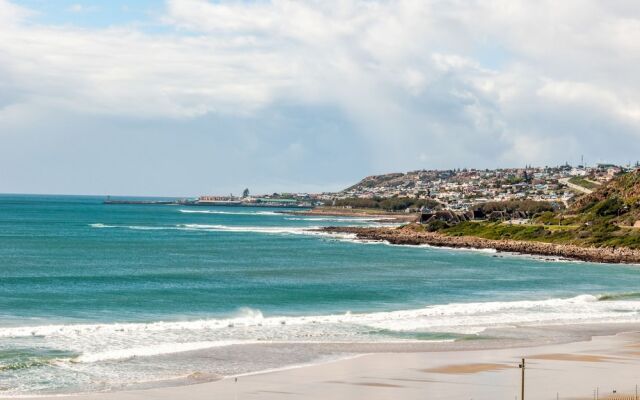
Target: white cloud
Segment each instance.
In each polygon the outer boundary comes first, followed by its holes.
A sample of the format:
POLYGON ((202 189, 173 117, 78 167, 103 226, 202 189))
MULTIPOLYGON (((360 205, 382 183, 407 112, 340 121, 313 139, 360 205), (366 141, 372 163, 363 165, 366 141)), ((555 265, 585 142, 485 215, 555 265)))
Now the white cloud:
POLYGON ((89 12, 97 10, 97 6, 91 6, 79 3, 75 3, 68 7, 68 11, 75 13, 80 13, 89 12))
MULTIPOLYGON (((640 76, 635 72, 640 59, 640 9, 626 3, 570 0, 560 3, 550 0, 539 2, 507 0, 452 2, 415 0, 381 1, 350 0, 305 1, 213 2, 202 0, 168 0, 161 19, 169 31, 152 33, 131 28, 91 29, 25 24, 28 12, 4 0, 0 0, 0 22, 11 21, 0 26, 0 88, 6 89, 6 99, 0 94, 0 106, 20 104, 22 108, 65 110, 81 113, 131 118, 188 119, 206 115, 251 115, 282 104, 338 108, 351 119, 356 130, 344 134, 359 135, 381 170, 420 166, 428 159, 429 167, 448 166, 463 159, 468 166, 560 160, 568 151, 585 152, 594 140, 580 140, 585 133, 580 115, 597 115, 601 133, 627 138, 640 128, 640 76), (548 148, 553 143, 563 143, 565 149, 548 148)), ((308 149, 307 144, 297 143, 292 149, 308 149)))
POLYGON ((16 24, 21 22, 33 13, 22 7, 20 7, 12 3, 7 0, 0 0, 0 22, 4 27, 8 27, 16 24))

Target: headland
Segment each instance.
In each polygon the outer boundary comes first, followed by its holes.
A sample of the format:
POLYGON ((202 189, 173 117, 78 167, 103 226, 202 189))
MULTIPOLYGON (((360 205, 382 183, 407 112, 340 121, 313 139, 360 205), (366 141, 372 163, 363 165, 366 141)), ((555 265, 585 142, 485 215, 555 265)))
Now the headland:
POLYGON ((358 239, 378 241, 382 241, 398 245, 427 245, 440 247, 476 249, 494 249, 498 251, 505 252, 545 256, 578 260, 583 261, 607 263, 621 263, 640 264, 640 250, 623 247, 586 247, 568 244, 562 244, 533 241, 502 239, 488 239, 471 236, 452 236, 440 233, 417 230, 410 225, 398 228, 384 227, 332 227, 322 228, 322 231, 332 233, 346 233, 355 234, 358 239))

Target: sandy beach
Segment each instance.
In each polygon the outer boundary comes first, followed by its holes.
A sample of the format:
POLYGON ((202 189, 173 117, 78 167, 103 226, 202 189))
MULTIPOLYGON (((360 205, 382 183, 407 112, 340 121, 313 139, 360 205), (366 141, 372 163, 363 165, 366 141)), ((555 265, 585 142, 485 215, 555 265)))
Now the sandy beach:
MULTIPOLYGON (((592 399, 596 390, 600 399, 622 394, 634 395, 636 386, 640 381, 640 333, 637 325, 620 325, 600 329, 601 333, 625 330, 629 332, 595 337, 591 339, 570 343, 551 344, 528 347, 455 351, 399 352, 366 354, 321 364, 261 373, 198 384, 130 391, 47 397, 43 399, 108 400, 168 399, 356 399, 472 399, 519 398, 521 370, 517 367, 522 357, 526 358, 525 397, 535 399, 592 399)), ((573 330, 579 332, 581 328, 574 325, 573 330)), ((585 327, 586 332, 594 327, 585 327)))

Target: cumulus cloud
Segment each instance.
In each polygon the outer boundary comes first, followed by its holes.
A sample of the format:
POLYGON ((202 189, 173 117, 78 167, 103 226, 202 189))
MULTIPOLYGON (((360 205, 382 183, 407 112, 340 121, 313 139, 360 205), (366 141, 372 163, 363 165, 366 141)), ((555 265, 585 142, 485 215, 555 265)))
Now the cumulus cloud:
MULTIPOLYGON (((0 108, 0 122, 45 109, 115 118, 189 120, 211 116, 250 118, 294 105, 322 113, 328 106, 350 122, 344 137, 359 142, 370 158, 369 168, 379 171, 427 167, 485 166, 557 163, 584 153, 603 160, 625 161, 640 150, 640 76, 634 71, 640 60, 640 9, 625 1, 578 0, 537 2, 506 0, 479 1, 365 0, 218 2, 203 0, 168 0, 157 18, 164 28, 154 32, 130 26, 95 29, 28 23, 29 12, 6 0, 0 0, 0 108)), ((309 137, 282 144, 292 154, 313 154, 309 137)), ((211 135, 231 134, 211 128, 211 135)), ((266 139, 270 132, 257 132, 266 139)))

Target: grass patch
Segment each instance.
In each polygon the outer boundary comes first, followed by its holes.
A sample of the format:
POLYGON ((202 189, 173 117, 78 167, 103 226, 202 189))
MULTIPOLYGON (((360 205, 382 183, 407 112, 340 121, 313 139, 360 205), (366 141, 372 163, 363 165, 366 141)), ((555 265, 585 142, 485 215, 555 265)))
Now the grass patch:
POLYGON ((497 222, 463 222, 456 225, 444 227, 436 230, 441 233, 452 236, 471 236, 488 239, 499 240, 507 239, 525 241, 533 241, 560 244, 570 244, 582 246, 611 247, 626 247, 640 249, 640 231, 636 229, 621 228, 611 223, 606 222, 593 225, 560 225, 554 226, 536 225, 513 225, 497 222))
POLYGON ((578 176, 574 176, 569 179, 569 182, 573 184, 577 185, 590 190, 594 190, 600 187, 600 185, 590 181, 578 176))

